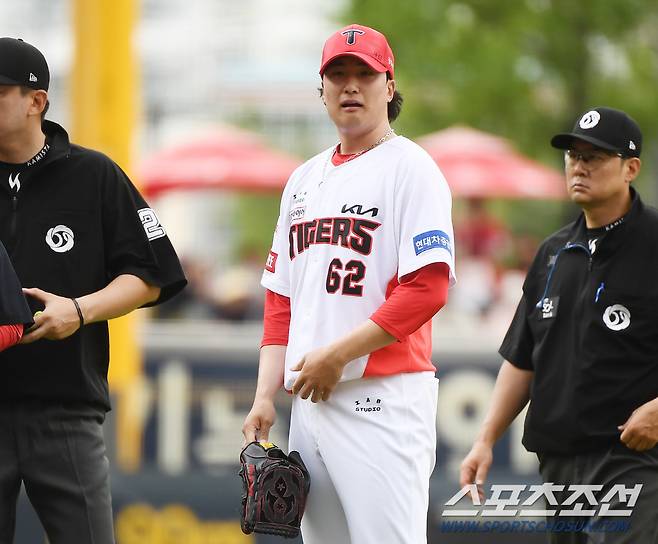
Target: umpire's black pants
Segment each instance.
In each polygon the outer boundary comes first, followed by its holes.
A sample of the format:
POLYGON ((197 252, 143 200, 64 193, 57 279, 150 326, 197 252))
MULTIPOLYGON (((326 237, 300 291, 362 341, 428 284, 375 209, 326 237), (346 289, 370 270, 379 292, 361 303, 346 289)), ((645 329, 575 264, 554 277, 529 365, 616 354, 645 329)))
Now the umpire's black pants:
MULTIPOLYGON (((544 481, 559 484, 580 484, 603 485, 603 490, 595 493, 600 498, 609 491, 614 484, 624 484, 628 489, 639 483, 644 484, 630 517, 606 517, 604 520, 627 521, 631 524, 629 530, 616 532, 600 532, 596 530, 576 532, 556 532, 550 533, 549 543, 554 544, 658 544, 658 446, 644 452, 637 452, 629 449, 620 442, 605 449, 574 455, 539 454, 540 472, 544 481)), ((573 492, 567 490, 554 493, 558 503, 562 504, 573 492)), ((610 504, 611 509, 629 509, 628 505, 617 500, 610 504)), ((601 518, 580 518, 562 518, 560 519, 577 522, 589 521, 594 522, 601 518)), ((581 497, 584 510, 596 509, 581 497)), ((554 517, 546 521, 559 519, 554 517)))
POLYGON ((14 535, 17 499, 22 481, 29 498, 48 536, 50 544, 114 544, 109 477, 109 464, 106 456, 102 428, 104 413, 97 408, 49 403, 31 402, 30 403, 0 404, 0 544, 12 544, 14 535))

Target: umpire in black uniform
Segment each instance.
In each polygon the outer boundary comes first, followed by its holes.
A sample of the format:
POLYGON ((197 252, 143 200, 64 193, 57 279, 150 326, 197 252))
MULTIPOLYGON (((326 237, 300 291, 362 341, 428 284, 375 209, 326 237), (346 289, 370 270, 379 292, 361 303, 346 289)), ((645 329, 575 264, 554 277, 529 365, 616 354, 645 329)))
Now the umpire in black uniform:
POLYGON ((21 289, 21 286, 11 262, 2 243, 0 241, 0 352, 16 344, 21 338, 26 327, 32 325, 33 321, 31 313, 21 289))
POLYGON ((110 409, 107 378, 109 355, 107 320, 168 299, 185 286, 185 278, 162 224, 120 168, 105 155, 70 143, 65 129, 42 118, 48 106, 49 71, 45 58, 35 47, 14 38, 0 38, 0 235, 28 297, 35 323, 18 345, 0 353, 0 544, 10 544, 13 540, 16 500, 22 482, 52 544, 109 544, 114 542, 108 466, 102 432, 105 413, 110 409))
MULTIPOLYGON (((491 406, 474 446, 462 463, 461 484, 483 483, 492 461, 492 446, 529 400, 523 444, 539 456, 541 476, 546 483, 595 485, 599 502, 618 483, 628 491, 610 498, 608 507, 613 510, 632 510, 630 517, 576 518, 581 521, 630 520, 630 530, 622 532, 598 532, 590 528, 570 533, 550 533, 554 543, 658 544, 658 321, 658 210, 645 206, 631 184, 641 169, 642 134, 636 122, 622 111, 601 107, 586 112, 577 120, 572 132, 555 136, 551 145, 564 150, 567 188, 570 199, 582 209, 581 216, 543 242, 525 280, 522 298, 500 350, 504 360, 497 380, 491 406), (637 503, 633 505, 638 485, 642 484, 637 503)), ((599 507, 585 503, 583 509, 600 512, 599 507)), ((572 492, 556 494, 560 503, 572 492)))

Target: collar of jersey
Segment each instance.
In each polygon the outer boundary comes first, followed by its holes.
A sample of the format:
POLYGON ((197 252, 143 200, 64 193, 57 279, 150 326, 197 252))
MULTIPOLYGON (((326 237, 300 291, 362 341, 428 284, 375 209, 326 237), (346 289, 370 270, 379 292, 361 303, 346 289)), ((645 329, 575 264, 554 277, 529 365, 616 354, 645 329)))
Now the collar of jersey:
POLYGON ((332 154, 331 161, 334 166, 338 166, 347 162, 355 158, 357 155, 356 153, 350 154, 343 154, 338 151, 340 144, 337 144, 332 154))
POLYGON ((331 159, 330 163, 334 166, 339 166, 346 163, 351 161, 372 151, 381 147, 387 143, 394 140, 398 135, 393 132, 393 137, 388 139, 380 144, 365 151, 360 153, 348 154, 343 154, 339 152, 340 142, 335 146, 332 152, 331 159))

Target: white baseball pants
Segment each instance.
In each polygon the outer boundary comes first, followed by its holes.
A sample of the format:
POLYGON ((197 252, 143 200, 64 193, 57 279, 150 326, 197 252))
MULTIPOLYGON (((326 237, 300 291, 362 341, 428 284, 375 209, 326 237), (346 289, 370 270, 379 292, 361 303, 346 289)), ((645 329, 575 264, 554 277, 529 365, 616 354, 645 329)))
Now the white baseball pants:
POLYGON ((302 525, 303 544, 423 544, 427 542, 427 516, 429 497, 429 479, 435 464, 436 436, 436 420, 438 381, 431 371, 355 380, 338 384, 329 401, 316 403, 295 396, 292 408, 289 445, 291 450, 299 451, 311 475, 311 488, 302 525))

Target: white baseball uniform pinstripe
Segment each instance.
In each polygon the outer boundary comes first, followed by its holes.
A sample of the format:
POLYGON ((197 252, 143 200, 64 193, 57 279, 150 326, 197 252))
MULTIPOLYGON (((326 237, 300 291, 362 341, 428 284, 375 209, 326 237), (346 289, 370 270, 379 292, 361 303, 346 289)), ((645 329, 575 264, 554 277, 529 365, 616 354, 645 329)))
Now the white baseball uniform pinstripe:
MULTIPOLYGON (((284 384, 290 390, 298 373, 290 370, 308 352, 337 340, 368 319, 385 302, 387 289, 401 277, 432 263, 443 262, 450 266, 450 285, 454 283, 454 254, 450 191, 439 169, 426 152, 405 137, 398 136, 339 166, 331 164, 332 148, 307 161, 293 173, 284 191, 272 248, 262 280, 263 286, 291 299, 291 318, 284 384)), ((428 480, 434 464, 437 379, 431 361, 430 322, 404 340, 348 363, 330 400, 313 405, 309 400, 294 398, 289 447, 299 450, 312 473, 311 495, 302 528, 306 544, 330 542, 419 544, 425 532, 428 480), (376 506, 368 505, 369 493, 376 506)))

